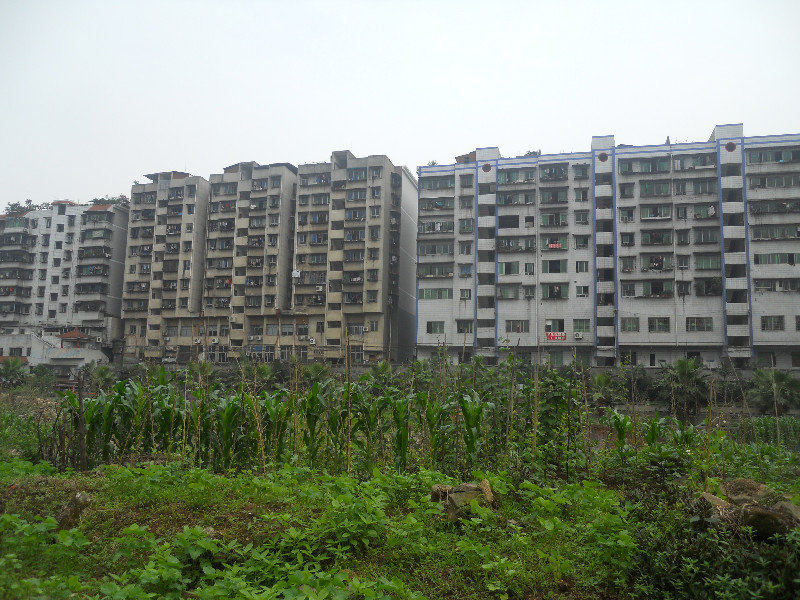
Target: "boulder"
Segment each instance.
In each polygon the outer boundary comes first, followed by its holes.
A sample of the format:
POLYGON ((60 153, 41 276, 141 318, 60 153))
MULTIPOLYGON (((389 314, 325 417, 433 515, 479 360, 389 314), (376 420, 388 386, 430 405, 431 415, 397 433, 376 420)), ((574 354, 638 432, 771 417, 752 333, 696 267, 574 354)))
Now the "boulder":
POLYGON ((85 492, 79 491, 63 506, 57 517, 58 529, 70 529, 76 526, 80 520, 81 516, 92 500, 91 495, 85 492))
POLYGON ((488 480, 484 479, 478 484, 465 483, 454 487, 448 492, 444 502, 448 517, 451 522, 456 520, 470 504, 474 500, 483 500, 484 504, 491 505, 494 501, 494 497, 488 480))
POLYGON ((800 526, 800 507, 793 503, 787 500, 783 500, 772 505, 772 510, 780 514, 789 527, 792 528, 800 526))
POLYGON ((758 539, 766 539, 777 533, 783 533, 795 527, 800 526, 800 508, 788 500, 789 496, 777 492, 765 485, 750 479, 739 478, 724 482, 723 489, 731 503, 734 511, 727 520, 731 522, 752 527, 758 539))
POLYGON ((767 486, 753 480, 745 478, 737 478, 725 482, 722 486, 723 490, 731 503, 738 506, 743 506, 749 504, 757 504, 763 499, 771 493, 774 494, 767 486))
POLYGON ((706 516, 710 516, 714 515, 721 518, 726 519, 736 510, 731 508, 731 504, 725 500, 705 491, 695 500, 695 507, 699 509, 706 516))
POLYGON ((434 484, 431 489, 431 501, 436 502, 444 501, 453 488, 452 486, 444 484, 434 484))
POLYGON ((743 507, 741 513, 741 525, 752 527, 757 538, 764 540, 776 534, 785 533, 789 528, 781 513, 771 509, 752 504, 743 507))

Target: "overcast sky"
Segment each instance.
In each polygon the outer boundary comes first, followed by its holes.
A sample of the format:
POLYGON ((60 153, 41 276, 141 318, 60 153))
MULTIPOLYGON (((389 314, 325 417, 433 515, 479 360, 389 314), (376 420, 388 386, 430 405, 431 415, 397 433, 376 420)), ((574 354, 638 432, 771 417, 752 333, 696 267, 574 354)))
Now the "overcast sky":
POLYGON ((588 150, 592 135, 615 134, 617 143, 638 144, 706 140, 716 123, 744 122, 746 135, 800 132, 800 3, 796 1, 588 2, 392 1, 334 2, 158 1, 0 1, 0 206, 29 198, 36 203, 66 198, 81 202, 106 195, 130 194, 131 182, 154 170, 185 170, 205 177, 239 161, 302 163, 329 160, 331 150, 349 149, 357 155, 382 154, 412 169, 433 159, 443 164, 476 147, 497 145, 506 157, 534 149, 551 152, 588 150))

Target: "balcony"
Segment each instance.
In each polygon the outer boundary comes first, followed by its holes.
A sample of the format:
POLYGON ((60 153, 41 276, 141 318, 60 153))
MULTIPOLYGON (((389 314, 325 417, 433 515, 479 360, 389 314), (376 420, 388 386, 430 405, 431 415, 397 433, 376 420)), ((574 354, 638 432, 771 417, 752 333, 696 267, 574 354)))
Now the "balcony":
POLYGON ((739 239, 743 239, 745 236, 745 230, 744 226, 724 225, 723 228, 723 234, 725 238, 739 239))
POLYGON ((30 265, 34 263, 35 255, 31 253, 16 251, 0 251, 0 264, 5 266, 20 265, 30 265))

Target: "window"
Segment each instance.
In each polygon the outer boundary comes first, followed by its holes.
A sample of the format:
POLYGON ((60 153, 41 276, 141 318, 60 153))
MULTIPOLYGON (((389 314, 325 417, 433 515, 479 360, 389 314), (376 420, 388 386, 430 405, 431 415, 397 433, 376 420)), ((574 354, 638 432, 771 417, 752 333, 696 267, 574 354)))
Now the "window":
POLYGON ((460 289, 460 296, 459 296, 461 300, 467 300, 471 299, 471 292, 472 290, 467 288, 464 288, 460 289))
POLYGON ((425 190, 446 189, 455 187, 455 176, 440 176, 438 177, 424 177, 420 179, 420 185, 421 189, 425 190))
POLYGON ((506 320, 505 325, 505 331, 508 333, 529 333, 530 329, 530 322, 527 320, 506 320))
POLYGON ((472 265, 468 264, 460 264, 459 267, 459 276, 465 278, 470 277, 471 275, 471 271, 472 265))
POLYGON ((420 300, 429 300, 452 299, 453 295, 453 290, 450 288, 429 288, 425 289, 419 289, 420 300))
POLYGON ((588 272, 588 261, 576 261, 576 273, 583 273, 588 272))
POLYGON ((511 262, 502 262, 498 263, 498 275, 514 275, 519 274, 519 262, 515 261, 511 262))
POLYGON ((622 198, 633 198, 634 194, 634 183, 623 183, 619 185, 620 197, 622 198))
POLYGON ((589 192, 588 188, 579 188, 575 190, 575 202, 588 202, 588 192, 589 192))
POLYGON ((428 334, 444 334, 444 321, 428 321, 426 325, 426 330, 428 334))
POLYGON ((668 333, 670 330, 670 317, 648 317, 648 331, 652 333, 668 333))
POLYGON ((589 236, 585 235, 574 235, 575 247, 577 249, 587 249, 589 245, 589 236))
POLYGON ((472 242, 459 242, 459 255, 472 255, 472 242))
POLYGON ((590 319, 573 319, 573 331, 576 332, 588 333, 590 330, 590 319))
POLYGON ((629 256, 620 257, 620 268, 622 272, 632 272, 635 267, 635 257, 629 256))
POLYGON ((545 319, 545 333, 556 332, 564 332, 564 319, 545 319))
POLYGON ((473 333, 473 320, 456 320, 456 325, 457 333, 464 334, 473 333))
POLYGON ((470 218, 465 219, 459 219, 459 233, 463 234, 470 233, 474 232, 474 220, 470 218))
POLYGON ((674 195, 686 195, 686 181, 674 181, 674 195))
POLYGON ((694 194, 715 194, 717 190, 716 181, 714 180, 697 180, 693 182, 693 188, 694 194))
POLYGON ((522 287, 523 293, 523 297, 527 299, 530 299, 535 298, 535 286, 533 285, 523 285, 522 287))
POLYGON ((633 246, 635 243, 635 233, 620 233, 620 241, 622 246, 633 246))
POLYGON ((694 231, 695 243, 702 244, 715 243, 719 241, 719 228, 703 228, 701 229, 695 229, 694 231))
POLYGON ((761 331, 784 331, 784 316, 761 316, 761 331))
POLYGON ((542 299, 568 299, 568 283, 542 283, 542 299))
MULTIPOLYGON (((378 291, 376 290, 368 290, 366 296, 366 301, 369 303, 373 303, 377 302, 378 298, 378 291)), ((450 291, 450 297, 452 297, 452 291, 450 291)))
POLYGON ((671 205, 646 205, 641 207, 641 219, 665 219, 671 217, 671 205))
POLYGON ((459 208, 465 210, 472 210, 474 203, 474 196, 461 196, 459 199, 459 208))
POLYGON ((579 285, 577 286, 576 287, 576 297, 583 298, 584 298, 588 297, 589 293, 589 286, 585 286, 579 285))
POLYGON ((711 254, 709 255, 696 255, 695 262, 696 269, 701 270, 717 270, 721 268, 721 259, 719 254, 711 254))
POLYGON ((463 174, 459 176, 459 183, 462 188, 469 187, 473 187, 474 183, 474 176, 471 174, 463 174))
POLYGON ((686 332, 708 332, 713 330, 713 317, 686 317, 686 332))
POLYGON ((535 263, 525 263, 525 267, 524 265, 525 271, 524 270, 526 276, 527 275, 531 276, 535 274, 535 263))
POLYGON ((589 223, 589 215, 588 211, 577 211, 574 213, 575 219, 575 223, 581 225, 585 225, 589 223))
POLYGON ((670 195, 671 189, 670 181, 639 181, 640 191, 640 196, 645 197, 666 196, 670 195))
POLYGON ((542 260, 542 273, 567 273, 567 259, 561 260, 542 260))
POLYGON ((622 317, 620 321, 621 332, 639 332, 639 317, 622 317))
POLYGON ((635 283, 631 282, 621 282, 621 295, 624 297, 635 297, 635 283))
POLYGON ((548 352, 548 363, 552 366, 563 366, 563 351, 559 350, 552 350, 548 352))

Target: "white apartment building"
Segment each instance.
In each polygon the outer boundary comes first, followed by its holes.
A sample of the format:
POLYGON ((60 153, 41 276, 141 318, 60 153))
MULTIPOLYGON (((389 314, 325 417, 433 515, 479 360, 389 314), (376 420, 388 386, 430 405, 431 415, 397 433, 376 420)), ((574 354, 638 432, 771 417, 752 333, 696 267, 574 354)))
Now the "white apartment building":
POLYGON ((445 350, 452 360, 467 360, 477 355, 492 363, 508 352, 560 366, 575 359, 603 367, 625 361, 653 367, 685 356, 696 357, 712 368, 726 358, 741 367, 765 363, 783 368, 800 367, 800 135, 744 137, 742 124, 716 126, 708 142, 634 146, 616 144, 613 136, 593 137, 590 152, 503 158, 497 148, 480 148, 449 165, 419 167, 417 303, 417 351, 420 359, 445 350))
POLYGON ((81 205, 68 201, 56 201, 48 207, 0 216, 0 354, 25 357, 32 366, 43 363, 57 367, 64 375, 90 361, 107 362, 113 359, 115 341, 121 339, 121 292, 129 207, 124 204, 103 204, 81 205), (61 335, 77 329, 83 336, 79 347, 62 348, 61 335))

